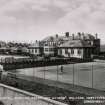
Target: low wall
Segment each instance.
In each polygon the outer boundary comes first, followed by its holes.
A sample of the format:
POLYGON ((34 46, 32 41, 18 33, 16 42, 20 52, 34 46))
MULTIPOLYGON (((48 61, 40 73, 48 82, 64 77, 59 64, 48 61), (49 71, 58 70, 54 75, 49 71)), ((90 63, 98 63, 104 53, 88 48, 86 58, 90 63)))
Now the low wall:
POLYGON ((12 87, 2 84, 0 84, 0 101, 4 103, 4 105, 66 105, 68 104, 64 104, 50 99, 37 95, 31 93, 18 89, 12 87))

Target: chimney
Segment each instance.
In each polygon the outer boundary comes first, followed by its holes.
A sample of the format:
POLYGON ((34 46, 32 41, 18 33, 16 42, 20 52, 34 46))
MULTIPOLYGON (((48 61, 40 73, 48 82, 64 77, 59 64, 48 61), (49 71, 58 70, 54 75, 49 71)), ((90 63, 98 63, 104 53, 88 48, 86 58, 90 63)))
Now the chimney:
POLYGON ((74 41, 75 37, 74 39, 74 34, 72 34, 72 38, 74 41))
POLYGON ((58 38, 58 34, 56 34, 56 38, 58 38))
POLYGON ((69 32, 66 32, 65 35, 67 37, 69 37, 69 32))
POLYGON ((95 36, 97 40, 98 38, 98 34, 96 32, 95 36))
POLYGON ((86 33, 82 32, 82 39, 85 39, 85 34, 86 33))
POLYGON ((81 39, 81 34, 82 33, 78 32, 79 39, 81 39))

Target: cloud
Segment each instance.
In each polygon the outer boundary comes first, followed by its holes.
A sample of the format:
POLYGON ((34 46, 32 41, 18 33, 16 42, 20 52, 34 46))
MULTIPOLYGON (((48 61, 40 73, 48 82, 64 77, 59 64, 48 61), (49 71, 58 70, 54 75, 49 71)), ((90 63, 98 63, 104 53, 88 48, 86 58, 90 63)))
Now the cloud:
POLYGON ((49 11, 49 9, 42 6, 36 5, 34 5, 31 7, 34 12, 34 10, 38 11, 45 12, 49 11))
MULTIPOLYGON (((59 19, 57 23, 57 27, 58 27, 63 31, 77 32, 79 31, 83 32, 96 33, 104 34, 105 32, 105 9, 104 11, 103 7, 99 7, 99 4, 103 6, 104 5, 105 7, 105 2, 103 3, 97 0, 97 2, 93 2, 89 1, 91 2, 87 1, 86 3, 86 1, 81 3, 81 5, 80 5, 76 8, 72 10, 70 10, 72 9, 68 10, 67 14, 59 19)), ((100 36, 103 38, 103 35, 100 36)))
POLYGON ((60 8, 65 9, 69 7, 69 2, 66 0, 53 0, 54 6, 56 6, 60 8))
POLYGON ((104 26, 105 28, 105 18, 104 20, 105 14, 105 1, 103 0, 0 0, 0 33, 9 34, 7 35, 14 34, 15 37, 17 34, 17 39, 21 38, 23 39, 27 34, 27 39, 33 39, 33 37, 37 38, 40 39, 40 37, 38 38, 38 36, 45 35, 46 33, 46 36, 55 32, 63 32, 68 31, 73 32, 82 31, 91 33, 92 32, 105 33, 104 26), (36 37, 37 34, 41 34, 36 37), (4 33, 3 31, 4 29, 4 33))
MULTIPOLYGON (((31 10, 34 6, 34 10, 43 11, 42 8, 44 9, 47 7, 43 7, 49 4, 49 0, 44 0, 44 3, 43 0, 8 0, 10 1, 6 0, 3 6, 1 6, 0 12, 4 13, 3 12, 15 11, 22 10, 26 10, 30 9, 31 10), (36 10, 35 8, 36 6, 36 10)), ((0 2, 1 4, 1 0, 0 2)))

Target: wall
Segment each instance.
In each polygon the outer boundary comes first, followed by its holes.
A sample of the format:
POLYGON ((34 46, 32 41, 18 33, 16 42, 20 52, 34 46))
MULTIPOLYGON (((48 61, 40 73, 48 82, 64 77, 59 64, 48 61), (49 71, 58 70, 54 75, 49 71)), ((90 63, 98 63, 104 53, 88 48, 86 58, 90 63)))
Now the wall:
MULTIPOLYGON (((83 58, 83 49, 79 49, 81 50, 81 54, 78 54, 78 48, 75 48, 74 50, 74 54, 71 54, 71 49, 69 47, 68 52, 70 55, 70 56, 67 55, 69 54, 65 54, 65 50, 66 49, 62 48, 62 54, 64 57, 72 57, 79 58, 83 58)), ((60 54, 60 50, 59 52, 60 48, 58 51, 58 56, 60 54)))
POLYGON ((62 103, 46 98, 42 97, 38 95, 33 94, 22 90, 18 89, 8 86, 1 84, 0 85, 0 98, 1 96, 0 101, 1 101, 5 104, 3 105, 67 105, 62 103))
POLYGON ((39 55, 40 53, 40 48, 33 48, 31 49, 30 47, 29 52, 31 54, 39 55), (37 51, 37 52, 36 53, 36 51, 37 51))
POLYGON ((44 54, 47 55, 54 55, 54 48, 53 46, 44 46, 44 54), (53 51, 48 50, 51 48, 53 49, 53 51), (48 51, 45 50, 47 47, 48 51))

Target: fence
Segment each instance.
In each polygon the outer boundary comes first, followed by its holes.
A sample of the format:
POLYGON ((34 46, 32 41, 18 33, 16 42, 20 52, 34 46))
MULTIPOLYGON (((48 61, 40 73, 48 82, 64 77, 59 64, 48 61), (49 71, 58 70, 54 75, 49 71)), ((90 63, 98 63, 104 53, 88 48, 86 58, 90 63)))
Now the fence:
POLYGON ((61 82, 68 83, 76 85, 80 85, 81 86, 93 88, 103 90, 105 90, 105 63, 101 62, 91 62, 89 63, 81 63, 73 64, 63 65, 63 70, 61 70, 61 65, 52 66, 48 66, 44 65, 43 67, 39 67, 35 68, 37 67, 22 69, 15 69, 11 72, 13 72, 20 75, 21 74, 25 76, 24 79, 29 78, 33 80, 35 78, 33 77, 38 77, 44 79, 52 80, 61 82))
MULTIPOLYGON (((14 78, 18 77, 18 76, 22 78, 24 80, 26 80, 35 81, 36 77, 41 78, 47 80, 53 80, 58 82, 56 83, 60 82, 76 85, 92 88, 93 88, 105 91, 105 62, 101 62, 99 61, 97 62, 81 63, 74 64, 62 65, 63 67, 63 71, 62 69, 61 71, 61 65, 51 66, 47 66, 35 68, 36 67, 31 68, 21 69, 17 69, 10 72, 10 74, 9 75, 14 78), (11 72, 14 72, 13 75, 11 72)), ((60 84, 55 84, 58 85, 60 84)))

